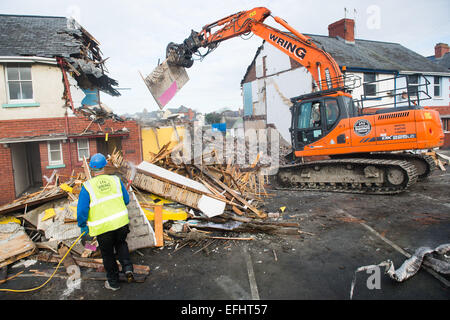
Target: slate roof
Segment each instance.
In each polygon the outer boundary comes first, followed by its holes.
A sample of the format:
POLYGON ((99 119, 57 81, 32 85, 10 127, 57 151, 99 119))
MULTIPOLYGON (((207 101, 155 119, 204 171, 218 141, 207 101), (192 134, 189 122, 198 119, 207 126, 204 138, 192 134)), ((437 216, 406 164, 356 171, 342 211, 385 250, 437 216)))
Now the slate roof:
POLYGON ((81 36, 81 31, 75 28, 69 29, 67 24, 71 22, 66 18, 62 17, 33 16, 15 15, 8 15, 0 14, 0 56, 29 56, 52 57, 59 56, 68 58, 69 56, 78 54, 81 43, 79 39, 81 36))
POLYGON ((430 61, 432 61, 437 64, 446 68, 450 71, 450 52, 448 53, 447 53, 443 56, 440 58, 435 58, 435 56, 431 56, 427 57, 430 61))
POLYGON ((447 69, 433 63, 423 56, 397 43, 375 41, 356 39, 354 44, 345 42, 344 40, 337 37, 332 37, 317 35, 308 35, 319 46, 332 55, 337 62, 341 66, 345 65, 349 68, 358 68, 375 70, 400 71, 439 72, 448 72, 447 69))
MULTIPOLYGON (((385 42, 368 40, 356 39, 354 43, 347 43, 341 38, 310 34, 304 34, 312 39, 314 43, 332 56, 340 66, 346 66, 349 71, 356 69, 371 70, 379 72, 406 71, 415 71, 426 74, 428 72, 436 72, 449 73, 448 67, 432 62, 427 58, 397 43, 385 42)), ((262 47, 259 47, 253 60, 246 71, 242 81, 244 80, 262 47)))

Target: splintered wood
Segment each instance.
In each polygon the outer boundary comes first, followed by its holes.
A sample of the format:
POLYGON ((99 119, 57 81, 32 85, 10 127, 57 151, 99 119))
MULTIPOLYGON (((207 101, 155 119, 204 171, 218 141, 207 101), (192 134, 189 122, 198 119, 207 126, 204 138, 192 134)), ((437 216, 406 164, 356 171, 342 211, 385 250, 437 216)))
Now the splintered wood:
MULTIPOLYGON (((264 218, 268 215, 257 208, 269 195, 264 186, 268 184, 268 176, 262 173, 258 164, 260 157, 259 153, 250 166, 246 168, 242 168, 237 165, 228 164, 218 164, 198 165, 174 162, 174 156, 183 151, 180 144, 172 148, 169 147, 170 142, 161 147, 157 153, 152 153, 149 161, 141 163, 155 165, 168 171, 163 174, 156 176, 150 172, 138 168, 137 172, 132 183, 133 186, 194 208, 198 209, 203 195, 225 203, 229 209, 239 215, 247 215, 251 217, 264 218), (200 183, 203 188, 190 188, 188 183, 180 183, 172 179, 167 179, 168 172, 177 174, 200 183)), ((126 172, 130 179, 130 167, 117 152, 113 152, 110 159, 113 166, 126 172)), ((214 151, 202 155, 201 159, 215 157, 214 151)))
POLYGON ((26 257, 34 253, 36 249, 36 246, 26 233, 23 227, 16 223, 10 223, 6 224, 0 224, 0 268, 4 266, 26 257))

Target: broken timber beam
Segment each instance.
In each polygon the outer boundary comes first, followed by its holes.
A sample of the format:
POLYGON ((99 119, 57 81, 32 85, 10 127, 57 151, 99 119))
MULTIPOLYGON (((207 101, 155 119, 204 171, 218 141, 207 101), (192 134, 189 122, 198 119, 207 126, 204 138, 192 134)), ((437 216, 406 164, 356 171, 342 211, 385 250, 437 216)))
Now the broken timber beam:
POLYGON ((225 190, 232 196, 257 215, 258 217, 263 218, 267 216, 267 215, 256 208, 252 206, 244 199, 233 190, 223 183, 215 178, 208 172, 200 167, 194 164, 195 167, 206 176, 213 181, 218 185, 225 190))

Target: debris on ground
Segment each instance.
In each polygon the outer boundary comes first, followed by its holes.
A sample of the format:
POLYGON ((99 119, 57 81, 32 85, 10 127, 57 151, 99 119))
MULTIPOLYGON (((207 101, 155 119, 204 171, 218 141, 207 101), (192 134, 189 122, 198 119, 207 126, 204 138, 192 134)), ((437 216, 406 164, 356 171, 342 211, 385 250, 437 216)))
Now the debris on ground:
POLYGON ((449 165, 450 163, 450 157, 447 156, 443 154, 438 153, 434 151, 425 153, 427 155, 431 156, 434 160, 436 165, 440 170, 445 171, 446 171, 445 165, 449 165))
POLYGON ((446 244, 443 244, 433 249, 429 247, 421 247, 417 249, 413 255, 409 258, 396 270, 392 261, 388 260, 384 261, 379 264, 360 267, 355 271, 351 286, 350 299, 352 299, 354 291, 354 287, 356 282, 356 275, 358 272, 370 270, 376 268, 385 267, 385 272, 393 281, 402 282, 410 278, 416 274, 422 266, 428 267, 439 273, 450 275, 450 263, 448 260, 448 253, 450 253, 450 243, 446 244))
MULTIPOLYGON (((105 173, 118 175, 129 188, 131 203, 127 206, 130 220, 130 231, 127 240, 130 252, 145 248, 160 248, 167 244, 176 246, 174 252, 187 245, 200 247, 195 253, 202 251, 208 252, 206 247, 218 241, 226 244, 230 241, 251 241, 256 239, 248 234, 260 233, 286 235, 312 234, 300 231, 297 223, 277 222, 285 208, 280 208, 280 212, 267 214, 263 209, 264 201, 271 196, 266 190, 267 178, 262 171, 263 167, 258 165, 259 155, 250 167, 241 168, 237 165, 223 164, 198 165, 194 164, 176 164, 172 159, 171 155, 177 147, 170 148, 168 143, 162 147, 158 153, 154 154, 150 163, 145 161, 136 166, 123 160, 122 154, 115 150, 108 158, 108 164, 105 168, 105 173)), ((82 172, 67 177, 58 175, 56 170, 41 190, 21 197, 0 207, 0 269, 5 275, 1 281, 8 280, 7 270, 8 266, 24 258, 46 262, 57 263, 65 256, 64 266, 70 279, 88 278, 98 280, 105 279, 100 250, 95 237, 82 243, 76 241, 80 235, 80 229, 77 224, 76 211, 79 193, 83 182, 91 177, 86 159, 84 159, 82 172), (94 268, 96 272, 87 271, 79 268, 94 268)), ((148 266, 134 265, 138 275, 137 282, 143 282, 150 271, 148 266)), ((35 270, 29 270, 36 276, 52 276, 51 272, 35 270)), ((207 155, 214 156, 214 151, 207 155)))

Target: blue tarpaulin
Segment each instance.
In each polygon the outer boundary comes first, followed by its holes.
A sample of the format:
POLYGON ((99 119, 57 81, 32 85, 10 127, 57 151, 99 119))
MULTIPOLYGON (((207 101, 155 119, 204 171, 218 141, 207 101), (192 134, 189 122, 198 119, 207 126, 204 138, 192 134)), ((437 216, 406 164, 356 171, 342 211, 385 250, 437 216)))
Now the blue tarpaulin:
POLYGON ((212 130, 213 132, 217 131, 226 132, 226 123, 215 123, 210 126, 212 126, 212 130))

